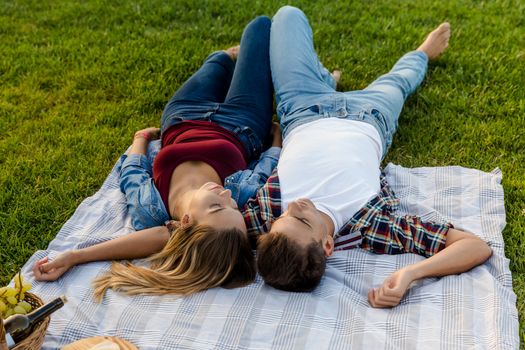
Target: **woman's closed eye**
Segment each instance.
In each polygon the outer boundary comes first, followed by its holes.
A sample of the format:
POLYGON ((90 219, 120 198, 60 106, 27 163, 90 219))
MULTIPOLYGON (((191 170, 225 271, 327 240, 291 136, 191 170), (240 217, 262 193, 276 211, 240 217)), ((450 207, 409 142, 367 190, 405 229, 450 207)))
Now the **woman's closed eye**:
POLYGON ((211 214, 212 213, 216 213, 220 211, 225 210, 226 208, 225 206, 219 203, 213 203, 215 204, 211 204, 209 208, 211 214))

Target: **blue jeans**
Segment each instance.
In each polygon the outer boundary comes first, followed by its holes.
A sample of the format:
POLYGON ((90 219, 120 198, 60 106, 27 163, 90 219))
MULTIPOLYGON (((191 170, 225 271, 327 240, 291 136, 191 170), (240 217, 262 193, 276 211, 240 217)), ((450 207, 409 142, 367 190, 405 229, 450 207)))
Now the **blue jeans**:
POLYGON ((398 119, 405 100, 421 83, 426 73, 428 58, 423 52, 413 51, 402 57, 394 66, 390 72, 380 77, 363 90, 340 92, 335 91, 335 83, 329 71, 321 64, 314 50, 312 30, 304 13, 295 7, 285 6, 280 9, 273 18, 270 43, 270 61, 277 106, 277 112, 283 133, 283 139, 294 127, 323 118, 335 117, 362 121, 373 125, 378 131, 382 139, 383 149, 383 156, 387 153, 398 125, 398 119))
POLYGON ((177 91, 165 107, 161 121, 161 132, 163 133, 171 126, 183 120, 204 120, 213 122, 235 133, 244 145, 250 160, 257 159, 262 151, 271 131, 273 108, 273 90, 269 60, 269 43, 271 20, 267 17, 257 17, 248 24, 243 33, 240 44, 240 51, 236 63, 223 51, 212 53, 197 72, 192 75, 177 91))

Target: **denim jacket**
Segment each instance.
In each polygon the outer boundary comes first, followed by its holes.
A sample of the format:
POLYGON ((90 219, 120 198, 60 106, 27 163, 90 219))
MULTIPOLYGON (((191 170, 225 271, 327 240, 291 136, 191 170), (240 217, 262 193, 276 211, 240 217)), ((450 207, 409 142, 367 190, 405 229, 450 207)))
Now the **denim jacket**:
MULTIPOLYGON (((152 142, 148 156, 140 154, 129 155, 125 154, 121 157, 120 180, 120 188, 126 197, 128 211, 131 217, 132 226, 137 230, 163 225, 171 217, 165 207, 160 194, 154 184, 152 168, 153 159, 158 152, 159 144, 152 142)), ((277 164, 281 149, 277 147, 272 147, 261 154, 259 160, 251 162, 247 170, 239 171, 227 177, 224 181, 224 187, 232 191, 232 197, 241 209, 250 198, 254 197, 259 188, 263 186, 277 164)))

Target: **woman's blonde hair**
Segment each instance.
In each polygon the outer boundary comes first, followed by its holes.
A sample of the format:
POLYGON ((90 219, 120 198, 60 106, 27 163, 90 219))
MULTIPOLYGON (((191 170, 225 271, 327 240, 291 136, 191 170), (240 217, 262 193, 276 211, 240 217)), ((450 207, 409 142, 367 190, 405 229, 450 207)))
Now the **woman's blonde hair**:
POLYGON ((94 280, 94 293, 96 301, 101 301, 107 289, 110 288, 128 295, 145 294, 155 295, 172 294, 187 295, 207 289, 219 286, 230 288, 240 287, 250 283, 254 280, 256 274, 255 259, 247 235, 238 229, 234 228, 220 231, 206 225, 194 225, 187 227, 180 227, 174 230, 168 242, 162 251, 153 255, 147 259, 151 264, 150 268, 143 267, 125 263, 113 262, 110 271, 94 280))

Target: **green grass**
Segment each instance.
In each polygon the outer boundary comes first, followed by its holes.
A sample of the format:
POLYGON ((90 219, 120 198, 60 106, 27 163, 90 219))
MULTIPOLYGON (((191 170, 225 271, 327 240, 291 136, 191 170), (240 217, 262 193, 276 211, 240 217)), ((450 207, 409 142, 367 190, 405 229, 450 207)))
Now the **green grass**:
MULTIPOLYGON (((119 1, 0 1, 0 284, 7 283, 34 251, 45 247, 83 199, 97 190, 120 155, 130 143, 133 132, 145 126, 157 126, 164 105, 174 91, 201 63, 208 53, 237 43, 245 24, 256 15, 273 15, 284 1, 174 1, 170 3, 155 0, 119 1)), ((387 160, 407 167, 457 165, 489 171, 496 167, 502 168, 508 224, 504 232, 506 255, 510 258, 520 319, 520 337, 525 342, 525 216, 525 4, 522 0, 474 1, 366 1, 338 2, 324 1, 291 1, 310 17, 319 54, 326 66, 343 70, 341 90, 362 88, 392 65, 403 53, 416 47, 428 31, 445 19, 452 23, 453 35, 449 49, 439 62, 432 65, 425 84, 408 102, 400 120, 400 130, 387 160)))

